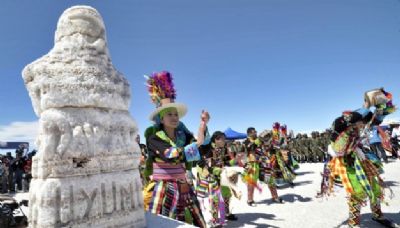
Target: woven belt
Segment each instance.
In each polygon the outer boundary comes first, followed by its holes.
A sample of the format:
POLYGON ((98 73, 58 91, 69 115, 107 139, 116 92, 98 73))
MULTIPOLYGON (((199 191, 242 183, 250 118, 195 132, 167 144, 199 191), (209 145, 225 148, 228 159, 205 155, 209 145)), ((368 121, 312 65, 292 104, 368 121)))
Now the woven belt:
POLYGON ((186 179, 185 172, 186 174, 186 172, 182 164, 161 163, 153 163, 153 179, 156 180, 169 180, 186 179))

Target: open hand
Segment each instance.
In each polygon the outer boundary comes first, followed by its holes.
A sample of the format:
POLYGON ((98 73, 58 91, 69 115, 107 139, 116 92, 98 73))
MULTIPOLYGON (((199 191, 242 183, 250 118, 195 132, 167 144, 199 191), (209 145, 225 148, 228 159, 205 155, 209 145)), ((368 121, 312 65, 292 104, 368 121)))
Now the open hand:
POLYGON ((202 110, 201 117, 201 121, 202 121, 206 124, 208 123, 210 119, 210 115, 209 114, 206 110, 202 110))

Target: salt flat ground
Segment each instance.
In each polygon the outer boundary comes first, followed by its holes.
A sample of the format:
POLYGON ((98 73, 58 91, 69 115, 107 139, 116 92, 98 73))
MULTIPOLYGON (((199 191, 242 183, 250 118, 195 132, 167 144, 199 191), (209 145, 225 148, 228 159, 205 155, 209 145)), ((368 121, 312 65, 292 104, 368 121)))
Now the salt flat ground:
MULTIPOLYGON (((346 194, 343 188, 335 187, 335 195, 327 198, 316 198, 316 193, 320 190, 321 174, 323 167, 323 163, 303 163, 298 170, 296 170, 297 175, 294 188, 288 187, 278 189, 278 193, 286 203, 278 204, 272 202, 270 193, 266 185, 264 185, 261 193, 256 191, 255 195, 256 207, 251 207, 246 204, 247 189, 242 183, 243 198, 239 201, 235 199, 232 201, 233 211, 239 217, 238 221, 228 223, 226 227, 283 227, 294 228, 305 227, 312 228, 347 227, 346 222, 348 215, 348 211, 346 198, 346 194)), ((382 205, 382 210, 387 217, 399 224, 400 224, 400 160, 389 160, 389 163, 384 165, 385 172, 382 176, 386 184, 390 187, 394 194, 393 198, 389 200, 389 190, 386 191, 386 199, 389 205, 382 205)), ((369 205, 362 208, 361 227, 382 227, 381 225, 371 220, 371 213, 369 205)))

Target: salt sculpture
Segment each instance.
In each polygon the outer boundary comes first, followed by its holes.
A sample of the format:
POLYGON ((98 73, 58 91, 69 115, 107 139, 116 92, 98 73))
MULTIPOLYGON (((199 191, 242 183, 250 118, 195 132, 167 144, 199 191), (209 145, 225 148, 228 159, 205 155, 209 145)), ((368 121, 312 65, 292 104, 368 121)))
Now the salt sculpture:
POLYGON ((135 139, 137 132, 137 127, 128 110, 130 99, 129 83, 120 72, 115 69, 111 61, 107 45, 105 26, 100 15, 94 8, 86 6, 75 6, 66 10, 60 17, 55 34, 55 45, 49 53, 25 67, 23 71, 23 78, 30 95, 35 113, 40 119, 39 135, 37 139, 38 153, 33 159, 29 209, 29 222, 32 227, 145 227, 145 222, 140 178, 138 170, 140 151, 135 139))

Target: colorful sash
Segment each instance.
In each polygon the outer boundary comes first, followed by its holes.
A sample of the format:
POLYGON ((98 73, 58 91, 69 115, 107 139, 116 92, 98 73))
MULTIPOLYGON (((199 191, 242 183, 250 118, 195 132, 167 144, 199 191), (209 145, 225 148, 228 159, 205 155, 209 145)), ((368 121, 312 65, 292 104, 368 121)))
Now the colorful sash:
POLYGON ((376 201, 376 197, 375 197, 370 184, 369 182, 359 159, 358 156, 355 156, 355 161, 354 163, 356 176, 358 181, 359 181, 362 186, 371 200, 371 203, 375 203, 376 201))
POLYGON ((250 162, 247 164, 247 168, 245 170, 244 174, 242 174, 242 180, 247 184, 254 187, 255 187, 261 194, 262 190, 261 186, 257 183, 259 172, 259 164, 255 162, 250 162))
POLYGON ((284 162, 282 156, 281 158, 281 153, 279 150, 276 154, 277 161, 279 165, 281 171, 283 175, 283 179, 288 182, 291 183, 295 179, 295 175, 294 175, 289 171, 284 162))
MULTIPOLYGON (((205 178, 200 177, 197 183, 196 192, 198 197, 204 198, 208 196, 209 203, 213 220, 219 224, 225 224, 225 204, 219 184, 212 178, 207 177, 205 178)), ((202 208, 205 208, 204 204, 202 208)))
POLYGON ((329 163, 328 165, 331 172, 330 173, 330 192, 334 191, 333 190, 333 184, 335 177, 335 176, 339 176, 345 189, 348 194, 352 194, 353 192, 353 188, 347 175, 347 171, 345 166, 344 164, 343 157, 334 157, 329 163))
POLYGON ((354 150, 355 145, 356 144, 351 142, 352 140, 350 135, 346 132, 342 132, 337 138, 335 142, 331 144, 334 151, 336 152, 337 156, 342 156, 354 150))
POLYGON ((209 185, 208 181, 200 179, 199 181, 198 179, 198 182, 196 186, 196 192, 198 197, 205 198, 208 194, 208 185, 209 185))
MULTIPOLYGON (((179 147, 183 146, 185 142, 185 138, 186 138, 183 132, 179 131, 177 133, 177 143, 173 142, 166 134, 164 131, 159 131, 155 134, 163 140, 169 143, 171 146, 169 149, 164 152, 164 156, 168 158, 174 158, 179 157, 179 151, 180 153, 179 147)), ((196 161, 200 160, 200 153, 199 151, 196 143, 192 143, 184 147, 183 151, 185 155, 185 158, 187 162, 196 161)))
POLYGON ((218 207, 219 219, 219 224, 225 224, 225 203, 223 198, 222 195, 220 186, 216 185, 212 185, 210 182, 209 186, 211 190, 211 193, 209 197, 210 201, 210 205, 214 205, 212 203, 215 199, 218 203, 218 207))

